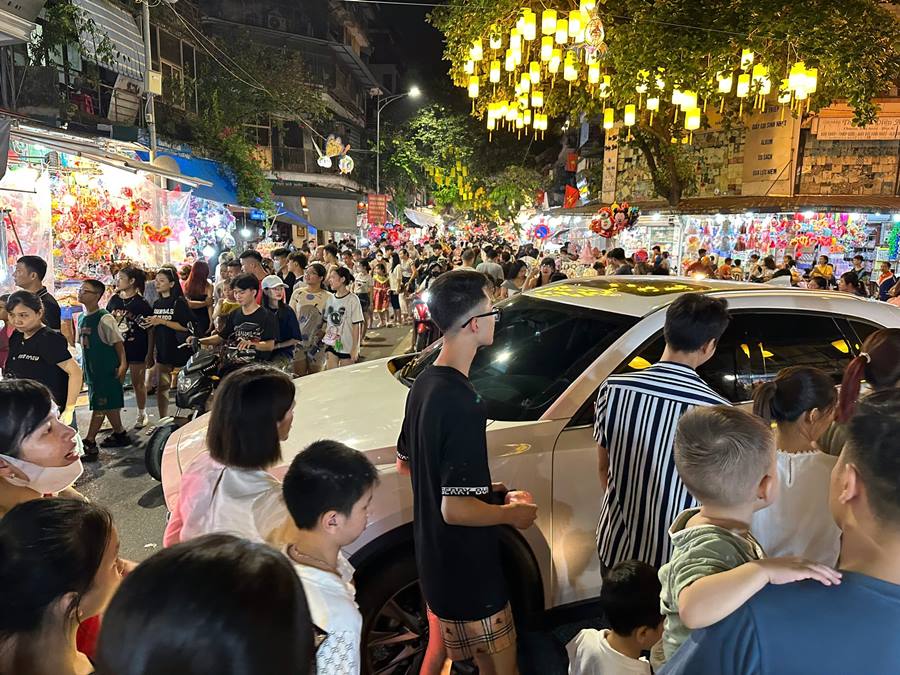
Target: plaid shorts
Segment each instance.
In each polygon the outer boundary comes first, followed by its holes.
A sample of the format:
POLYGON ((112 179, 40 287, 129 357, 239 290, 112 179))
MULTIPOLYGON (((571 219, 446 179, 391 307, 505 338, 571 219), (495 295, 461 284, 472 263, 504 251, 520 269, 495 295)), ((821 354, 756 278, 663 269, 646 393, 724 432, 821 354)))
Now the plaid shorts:
POLYGON ((479 654, 496 654, 516 645, 516 632, 511 608, 508 602, 505 607, 493 615, 479 620, 467 621, 447 620, 437 617, 440 624, 441 637, 449 658, 454 661, 470 659, 479 654))

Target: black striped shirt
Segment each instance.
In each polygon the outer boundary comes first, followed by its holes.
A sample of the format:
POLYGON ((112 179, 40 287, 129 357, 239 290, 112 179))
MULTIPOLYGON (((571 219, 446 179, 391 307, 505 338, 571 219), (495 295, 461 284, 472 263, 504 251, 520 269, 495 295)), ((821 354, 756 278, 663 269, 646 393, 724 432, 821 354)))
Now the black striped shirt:
POLYGON ((697 505, 677 475, 673 454, 675 431, 680 417, 694 407, 730 404, 713 390, 688 366, 670 362, 660 362, 642 371, 610 376, 599 389, 593 438, 609 452, 609 484, 604 497, 597 534, 600 559, 608 568, 624 560, 638 559, 657 568, 669 560, 668 528, 680 511, 697 505))

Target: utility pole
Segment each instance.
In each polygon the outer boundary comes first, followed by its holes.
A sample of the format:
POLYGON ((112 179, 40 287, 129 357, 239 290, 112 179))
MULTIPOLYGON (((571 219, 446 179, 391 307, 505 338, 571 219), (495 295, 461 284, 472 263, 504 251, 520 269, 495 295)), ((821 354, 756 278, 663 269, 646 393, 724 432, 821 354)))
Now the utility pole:
POLYGON ((142 0, 142 14, 145 60, 144 87, 145 85, 146 105, 145 118, 150 138, 150 145, 149 158, 151 163, 155 160, 157 152, 157 137, 156 128, 154 95, 150 90, 150 83, 152 68, 152 55, 150 37, 150 15, 149 0, 142 0))
POLYGON ((380 119, 382 110, 389 104, 404 97, 417 98, 421 95, 421 91, 417 86, 413 86, 409 91, 395 95, 387 97, 382 101, 382 97, 379 92, 376 104, 376 194, 380 194, 380 153, 381 149, 380 144, 380 119))

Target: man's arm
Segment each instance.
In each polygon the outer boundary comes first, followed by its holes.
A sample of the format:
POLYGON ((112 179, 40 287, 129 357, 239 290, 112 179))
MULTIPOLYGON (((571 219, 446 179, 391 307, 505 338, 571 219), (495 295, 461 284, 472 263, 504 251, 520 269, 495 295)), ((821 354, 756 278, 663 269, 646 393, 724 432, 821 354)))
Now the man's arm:
POLYGON ((441 512, 445 522, 450 525, 474 527, 487 527, 497 525, 511 525, 519 529, 527 529, 534 522, 537 512, 537 505, 518 502, 500 506, 486 503, 475 497, 442 496, 441 512))
POLYGON ((56 365, 68 374, 68 381, 66 407, 63 415, 67 424, 71 422, 75 407, 83 385, 83 372, 74 359, 71 358, 56 365))
POLYGON ((609 453, 608 449, 598 444, 598 462, 600 482, 604 489, 604 490, 608 489, 609 473, 609 453))
POLYGON ((117 377, 120 381, 124 381, 128 368, 127 359, 123 341, 118 341, 113 344, 119 359, 119 365, 117 371, 117 377))
POLYGON ((720 674, 763 675, 761 647, 763 647, 752 611, 745 605, 725 619, 708 628, 693 631, 688 639, 667 662, 657 675, 707 675, 720 674))

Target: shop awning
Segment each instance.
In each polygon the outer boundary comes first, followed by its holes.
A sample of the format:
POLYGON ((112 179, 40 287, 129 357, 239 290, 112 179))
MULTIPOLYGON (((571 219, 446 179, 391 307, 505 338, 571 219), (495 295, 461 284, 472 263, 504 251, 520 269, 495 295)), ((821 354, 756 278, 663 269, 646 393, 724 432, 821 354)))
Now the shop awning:
MULTIPOLYGON (((226 169, 221 163, 211 160, 192 157, 185 157, 168 153, 160 153, 158 157, 170 158, 177 166, 181 174, 203 180, 207 183, 193 189, 192 194, 197 197, 226 204, 238 204, 238 198, 236 185, 233 179, 226 174, 226 169)), ((137 153, 143 161, 147 161, 150 153, 141 151, 137 153)))
POLYGON ((31 35, 35 28, 35 20, 45 4, 45 0, 21 0, 14 4, 8 4, 5 9, 0 9, 0 46, 5 46, 29 42, 31 35))
POLYGON ((311 228, 315 229, 312 223, 304 217, 292 211, 284 211, 277 214, 275 219, 290 223, 290 224, 307 228, 311 228))
POLYGON ((135 19, 130 13, 106 0, 73 0, 73 4, 82 9, 96 24, 93 34, 87 30, 80 36, 85 45, 95 51, 99 40, 106 36, 112 43, 115 54, 110 60, 100 62, 106 67, 140 82, 144 81, 145 60, 142 34, 135 19))

